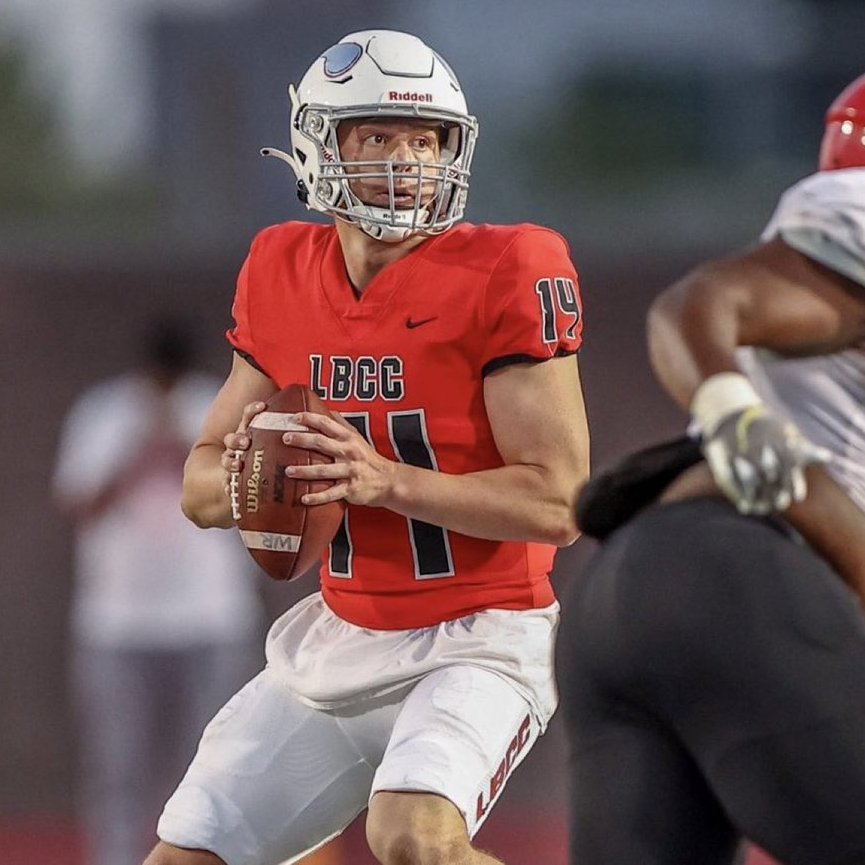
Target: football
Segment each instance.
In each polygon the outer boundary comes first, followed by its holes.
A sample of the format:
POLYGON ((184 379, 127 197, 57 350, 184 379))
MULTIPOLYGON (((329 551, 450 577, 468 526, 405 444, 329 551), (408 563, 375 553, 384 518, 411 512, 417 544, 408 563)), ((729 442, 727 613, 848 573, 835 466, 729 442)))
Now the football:
POLYGON ((306 386, 293 384, 275 394, 267 401, 265 410, 254 417, 249 427, 250 448, 246 451, 242 471, 231 474, 229 484, 232 516, 238 526, 243 541, 252 558, 271 578, 282 581, 294 579, 315 566, 342 523, 346 503, 339 501, 313 507, 301 504, 301 496, 327 488, 331 482, 310 482, 286 477, 285 468, 290 465, 307 465, 332 461, 330 457, 319 453, 289 446, 281 440, 286 431, 307 429, 296 424, 295 415, 302 411, 330 414, 319 397, 306 386))

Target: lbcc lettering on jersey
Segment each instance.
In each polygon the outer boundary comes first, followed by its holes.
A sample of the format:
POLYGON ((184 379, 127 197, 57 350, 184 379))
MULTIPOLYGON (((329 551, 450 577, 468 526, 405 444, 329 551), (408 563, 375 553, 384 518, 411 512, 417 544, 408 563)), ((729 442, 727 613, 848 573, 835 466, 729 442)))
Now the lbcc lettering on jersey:
MULTIPOLYGON (((256 238, 239 275, 233 311, 235 326, 226 334, 233 347, 281 387, 294 382, 308 383, 331 409, 338 410, 384 457, 458 475, 502 466, 484 408, 483 377, 510 363, 540 361, 577 352, 583 336, 578 279, 564 239, 551 230, 530 225, 508 227, 462 224, 428 241, 378 275, 358 298, 348 279, 334 227, 287 222, 264 230, 256 238)), ((342 618, 365 628, 394 629, 421 627, 488 608, 525 609, 548 606, 554 599, 549 579, 555 548, 545 544, 480 540, 401 516, 384 508, 351 507, 321 566, 322 593, 329 606, 342 618)))

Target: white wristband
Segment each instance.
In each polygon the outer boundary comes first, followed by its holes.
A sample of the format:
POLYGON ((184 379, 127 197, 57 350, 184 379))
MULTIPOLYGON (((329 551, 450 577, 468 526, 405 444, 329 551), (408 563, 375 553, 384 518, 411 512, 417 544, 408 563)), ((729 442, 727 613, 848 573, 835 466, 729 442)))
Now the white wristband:
POLYGON ((723 420, 734 413, 763 403, 747 376, 736 372, 723 372, 711 376, 702 383, 694 394, 690 408, 692 416, 704 434, 712 435, 723 420))

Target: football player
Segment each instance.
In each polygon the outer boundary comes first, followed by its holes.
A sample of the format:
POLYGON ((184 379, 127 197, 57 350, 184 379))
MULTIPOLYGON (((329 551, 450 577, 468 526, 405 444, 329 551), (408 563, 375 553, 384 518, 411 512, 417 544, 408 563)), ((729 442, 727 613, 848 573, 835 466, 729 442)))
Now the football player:
POLYGON ((239 274, 229 340, 234 350, 233 368, 186 463, 183 509, 202 527, 231 527, 227 473, 239 469, 249 421, 274 391, 298 381, 314 389, 336 416, 302 413, 297 419, 310 431, 286 433, 285 441, 333 456, 333 464, 291 469, 294 477, 331 481, 329 488, 304 497, 309 505, 343 499, 347 517, 321 563, 321 587, 279 618, 268 633, 266 669, 231 700, 206 729, 196 756, 158 821, 159 842, 146 865, 265 865, 297 861, 341 832, 366 807, 367 842, 381 863, 497 863, 471 843, 512 773, 544 730, 556 703, 550 655, 559 611, 549 580, 555 550, 577 538, 574 510, 577 489, 588 473, 588 431, 576 357, 583 325, 577 274, 561 235, 534 225, 469 225, 463 218, 478 127, 454 73, 437 53, 410 34, 376 30, 350 34, 318 57, 290 96, 290 150, 265 150, 293 167, 301 201, 332 218, 327 224, 291 222, 266 228, 256 237, 239 274))
POLYGON ((649 314, 649 342, 656 373, 671 395, 690 410, 700 436, 644 451, 591 481, 580 498, 580 524, 603 542, 566 604, 560 647, 560 683, 571 750, 573 862, 612 865, 719 865, 733 862, 740 839, 748 838, 788 865, 865 862, 865 615, 865 217, 865 75, 842 92, 828 112, 818 171, 785 192, 758 246, 740 255, 702 265, 659 296, 649 314))

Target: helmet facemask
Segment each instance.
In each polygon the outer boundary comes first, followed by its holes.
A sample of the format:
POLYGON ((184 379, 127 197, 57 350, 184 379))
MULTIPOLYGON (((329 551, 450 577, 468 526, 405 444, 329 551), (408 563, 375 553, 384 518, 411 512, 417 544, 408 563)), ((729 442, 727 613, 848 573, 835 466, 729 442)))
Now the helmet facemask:
POLYGON ((319 169, 312 188, 308 189, 309 205, 358 226, 378 240, 399 241, 415 233, 436 234, 446 230, 463 216, 468 191, 469 170, 462 166, 470 161, 471 153, 462 143, 473 145, 476 128, 468 119, 436 111, 423 112, 407 106, 404 111, 395 111, 393 106, 359 106, 343 109, 307 105, 299 108, 297 116, 298 129, 318 154, 319 169), (343 158, 340 149, 338 131, 340 122, 355 119, 429 120, 431 124, 441 127, 439 160, 434 162, 382 160, 370 161, 348 161, 343 158), (388 190, 389 205, 383 206, 363 201, 355 190, 360 183, 380 185, 388 190), (397 191, 413 198, 410 204, 397 202, 397 191))

